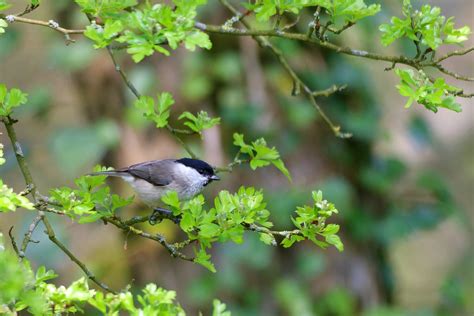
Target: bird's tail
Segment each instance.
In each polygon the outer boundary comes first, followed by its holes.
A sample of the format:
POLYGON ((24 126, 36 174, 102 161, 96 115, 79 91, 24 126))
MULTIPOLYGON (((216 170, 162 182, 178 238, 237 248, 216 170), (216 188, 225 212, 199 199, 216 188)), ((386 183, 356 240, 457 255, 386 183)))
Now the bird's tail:
POLYGON ((101 175, 112 176, 122 177, 126 175, 127 174, 123 171, 117 170, 109 170, 105 171, 100 171, 87 174, 89 176, 97 176, 101 175))

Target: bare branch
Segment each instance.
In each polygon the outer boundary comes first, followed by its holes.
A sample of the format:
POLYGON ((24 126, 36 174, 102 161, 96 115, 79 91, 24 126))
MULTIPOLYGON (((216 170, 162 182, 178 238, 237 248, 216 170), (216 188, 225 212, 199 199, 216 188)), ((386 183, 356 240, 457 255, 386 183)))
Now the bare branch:
POLYGON ((13 232, 14 226, 11 226, 8 232, 8 234, 12 244, 12 247, 17 255, 20 256, 20 253, 15 239, 13 235, 13 232))
POLYGON ((33 232, 34 232, 37 227, 43 216, 39 213, 32 222, 24 236, 21 248, 19 252, 19 257, 21 261, 25 256, 26 250, 28 246, 28 244, 33 240, 31 240, 33 232))
POLYGON ((459 80, 468 81, 474 81, 474 78, 461 75, 460 75, 449 70, 443 67, 442 65, 438 64, 433 67, 435 67, 441 72, 445 74, 455 78, 459 80))
POLYGON ((462 56, 474 51, 474 46, 472 46, 463 50, 459 50, 453 51, 435 60, 433 64, 437 64, 453 56, 462 56))
POLYGON ((313 97, 319 97, 321 96, 328 97, 332 94, 339 92, 347 88, 347 85, 337 86, 338 85, 334 85, 329 88, 324 90, 317 91, 313 91, 312 94, 313 97))
POLYGON ((76 34, 82 34, 86 31, 83 29, 67 29, 60 26, 57 22, 53 20, 45 21, 38 20, 26 18, 20 16, 32 11, 25 11, 23 11, 27 13, 22 13, 18 15, 2 15, 0 16, 10 23, 17 22, 36 25, 48 27, 58 32, 63 34, 65 36, 67 43, 74 42, 69 35, 76 34))

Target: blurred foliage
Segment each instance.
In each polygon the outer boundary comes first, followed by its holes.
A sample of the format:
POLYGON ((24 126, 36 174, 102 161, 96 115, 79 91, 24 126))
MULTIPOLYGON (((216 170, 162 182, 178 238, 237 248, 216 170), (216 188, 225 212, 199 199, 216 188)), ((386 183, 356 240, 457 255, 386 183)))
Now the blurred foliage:
MULTIPOLYGON (((129 97, 122 119, 144 133, 148 132, 147 116, 158 128, 174 123, 179 116, 191 132, 201 133, 220 119, 225 155, 232 157, 238 152, 256 168, 273 164, 288 177, 291 170, 294 181, 291 187, 273 175, 271 167, 250 174, 235 168, 236 188, 244 182, 264 187, 263 191, 221 192, 209 208, 200 197, 185 206, 197 214, 181 222, 185 234, 201 242, 196 249, 199 262, 218 271, 217 277, 202 269, 191 276, 177 272, 160 260, 157 281, 166 283, 166 274, 174 273, 182 290, 182 301, 193 310, 211 311, 210 303, 215 296, 223 299, 235 315, 256 315, 271 311, 292 315, 463 315, 472 305, 472 272, 470 259, 443 282, 441 303, 419 310, 407 309, 396 304, 393 293, 396 281, 387 257, 392 245, 417 231, 434 228, 443 221, 458 214, 459 209, 446 180, 436 168, 411 166, 410 162, 394 154, 381 154, 374 146, 394 132, 381 127, 382 101, 378 100, 373 74, 363 67, 340 55, 286 39, 276 39, 272 42, 283 51, 304 81, 313 89, 324 89, 333 84, 347 84, 349 88, 319 102, 328 114, 354 135, 349 141, 336 140, 325 128, 320 115, 305 98, 289 96, 292 83, 274 57, 263 49, 258 56, 275 114, 269 127, 262 131, 258 128, 269 110, 250 101, 246 73, 257 70, 247 68, 238 40, 215 36, 212 51, 197 50, 191 54, 179 52, 180 84, 176 89, 189 114, 180 115, 172 97, 166 93, 150 98, 167 78, 156 78, 154 59, 147 59, 128 71, 129 79, 145 94, 134 104, 129 92, 119 91, 129 97), (371 262, 380 297, 379 306, 362 305, 361 294, 348 286, 345 279, 326 276, 334 269, 342 276, 348 268, 336 266, 333 252, 323 252, 304 243, 285 249, 266 246, 274 241, 265 232, 261 241, 259 234, 244 231, 236 223, 261 221, 274 223, 274 229, 291 230, 295 208, 300 211, 294 220, 299 225, 308 225, 329 206, 310 194, 318 188, 328 201, 335 201, 340 211, 337 222, 340 232, 331 225, 328 232, 340 234, 348 250, 356 252, 371 262), (238 240, 241 245, 230 243, 201 246, 220 239, 238 240), (244 131, 247 139, 258 139, 250 144, 235 130, 244 131), (267 198, 250 207, 241 207, 260 199, 264 193, 267 198), (200 112, 202 103, 213 117, 200 112), (231 146, 233 137, 238 148, 231 146)), ((87 35, 98 48, 118 41, 130 44, 128 52, 136 62, 156 52, 168 54, 181 43, 192 51, 197 46, 211 48, 208 36, 192 27, 200 1, 176 1, 177 11, 168 5, 146 5, 137 10, 129 10, 137 1, 111 1, 77 0, 84 12, 101 17, 102 22, 88 26, 87 35), (156 20, 167 26, 154 33, 156 20), (183 23, 175 23, 181 12, 184 17, 183 23)), ((87 312, 125 310, 132 314, 146 313, 146 307, 162 301, 162 308, 178 314, 183 311, 175 302, 175 293, 147 284, 140 278, 120 295, 104 294, 90 290, 83 278, 67 287, 54 285, 41 277, 54 274, 40 267, 35 274, 28 264, 20 265, 13 254, 3 251, 0 255, 0 308, 26 307, 42 311, 53 303, 59 309, 83 309, 87 312)), ((79 175, 114 151, 120 140, 120 121, 105 120, 60 122, 49 135, 49 147, 59 169, 70 177, 79 175)), ((403 18, 392 17, 391 23, 380 26, 382 44, 387 45, 401 38, 405 54, 411 53, 414 40, 420 46, 420 56, 445 44, 460 44, 470 32, 468 27, 455 28, 453 19, 442 16, 439 8, 426 5, 415 11, 409 1, 403 1, 403 18)), ((380 11, 380 5, 355 1, 252 1, 248 7, 256 13, 258 22, 251 22, 266 27, 293 20, 298 12, 304 22, 314 21, 314 5, 322 6, 321 21, 329 21, 339 28, 380 11)), ((103 178, 86 176, 77 179, 77 188, 61 187, 51 194, 69 216, 81 222, 96 221, 105 216, 112 216, 131 201, 111 194, 103 178)), ((397 69, 400 93, 408 98, 409 104, 416 101, 435 113, 441 106, 458 112, 460 107, 453 97, 460 90, 439 77, 432 83, 424 72, 397 69)), ((83 39, 67 47, 56 38, 46 38, 48 64, 76 76, 100 55, 83 39)), ((31 91, 27 106, 18 108, 23 95, 4 87, 1 113, 17 114, 22 118, 48 116, 53 101, 52 92, 43 87, 31 91)), ((424 116, 413 114, 405 127, 413 141, 432 150, 437 142, 424 116)), ((0 38, 0 57, 8 56, 18 49, 22 34, 9 25, 0 38)), ((362 20, 357 38, 362 47, 373 45, 374 31, 383 18, 362 20)), ((10 190, 1 190, 0 205, 5 199, 23 198, 10 190)), ((213 315, 226 315, 225 306, 215 299, 213 315)), ((138 275, 151 265, 147 258, 141 265, 130 267, 138 275)), ((56 10, 68 9, 66 2, 53 2, 56 10)), ((12 206, 30 207, 25 199, 12 206)), ((200 6, 203 17, 210 18, 210 13, 200 6)), ((170 204, 182 203, 171 198, 170 204)), ((329 242, 340 246, 337 239, 329 242)))
MULTIPOLYGON (((129 315, 170 315, 186 315, 180 304, 175 302, 176 292, 162 289, 151 283, 145 286, 140 294, 134 295, 129 291, 125 290, 117 294, 109 293, 105 294, 101 292, 90 289, 85 278, 81 278, 67 287, 45 282, 58 277, 52 270, 46 270, 44 266, 39 267, 35 273, 31 268, 28 261, 19 262, 16 255, 5 250, 2 239, 3 235, 0 232, 0 280, 0 312, 4 315, 14 315, 18 312, 25 310, 34 315, 56 315, 76 313, 84 313, 86 308, 93 307, 104 315, 118 315, 125 312, 129 315)), ((214 299, 212 316, 228 316, 231 314, 226 311, 226 305, 214 299)))

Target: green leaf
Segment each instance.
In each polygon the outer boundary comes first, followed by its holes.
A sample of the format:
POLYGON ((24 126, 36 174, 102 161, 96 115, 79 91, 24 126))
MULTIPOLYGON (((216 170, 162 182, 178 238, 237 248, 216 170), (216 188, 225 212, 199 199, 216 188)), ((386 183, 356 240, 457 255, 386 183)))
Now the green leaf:
POLYGON ((170 107, 174 104, 174 100, 171 94, 167 92, 163 92, 157 96, 157 103, 155 103, 154 99, 148 96, 140 96, 140 98, 135 101, 134 105, 143 112, 143 115, 149 120, 155 123, 156 127, 160 128, 164 127, 168 125, 168 121, 170 114, 170 107))
POLYGON ((213 302, 213 309, 212 316, 231 316, 231 312, 227 311, 226 310, 226 304, 225 304, 221 302, 217 299, 214 299, 213 302))
POLYGON ((5 185, 0 178, 0 212, 7 212, 14 211, 18 208, 23 208, 31 210, 34 209, 34 205, 25 197, 18 194, 14 193, 12 189, 5 185))
POLYGON ((12 88, 9 92, 5 85, 0 84, 0 116, 7 116, 11 114, 14 108, 18 107, 23 104, 27 103, 27 94, 16 88, 12 88))
POLYGON ((208 50, 212 48, 212 44, 207 34, 198 30, 193 30, 185 37, 184 41, 186 49, 193 51, 195 50, 196 46, 203 48, 208 49, 208 50))
POLYGON ((290 235, 289 237, 285 237, 282 241, 281 243, 284 248, 288 248, 292 246, 295 242, 298 242, 304 240, 305 238, 301 236, 297 235, 290 235))
POLYGON ((161 199, 166 205, 170 206, 175 209, 179 209, 180 207, 180 203, 178 195, 179 194, 175 191, 169 191, 164 195, 163 195, 161 199))
POLYGON ((335 22, 341 20, 345 23, 350 22, 355 22, 365 17, 374 15, 380 11, 380 4, 374 4, 367 6, 363 0, 303 0, 289 1, 267 0, 258 0, 253 4, 244 4, 248 9, 254 11, 258 21, 267 21, 276 15, 282 15, 286 12, 290 12, 297 15, 303 8, 313 6, 319 6, 326 10, 332 21, 335 22))
POLYGON ((272 161, 273 165, 283 173, 287 178, 291 183, 292 181, 292 179, 290 174, 288 170, 284 164, 283 160, 279 159, 278 160, 272 161))
POLYGON ((325 236, 332 235, 336 234, 339 230, 339 225, 335 224, 328 224, 321 233, 321 234, 325 236))
POLYGON ((0 20, 0 34, 4 33, 5 31, 5 30, 4 27, 5 29, 8 25, 8 24, 5 20, 1 19, 0 20))
POLYGON ((74 0, 81 8, 83 12, 90 14, 94 16, 108 17, 112 16, 117 15, 117 13, 121 11, 134 6, 138 4, 136 0, 74 0))
POLYGON ((438 78, 432 83, 422 70, 414 72, 412 69, 396 69, 395 72, 401 79, 400 84, 396 86, 401 95, 408 97, 405 107, 406 108, 410 107, 413 102, 416 102, 423 105, 428 109, 437 113, 439 106, 457 112, 461 112, 461 105, 455 102, 455 95, 462 90, 446 83, 444 78, 438 78))
POLYGON ((201 249, 194 254, 196 255, 193 261, 203 266, 213 273, 217 272, 216 271, 215 267, 210 260, 211 256, 208 254, 206 252, 204 248, 199 248, 201 249))
POLYGON ((218 236, 220 231, 220 226, 212 223, 205 223, 199 226, 200 233, 199 231, 199 236, 210 239, 218 236))
POLYGON ((432 7, 429 5, 423 5, 420 10, 413 11, 412 6, 406 1, 403 5, 403 14, 406 18, 402 19, 396 17, 392 17, 391 24, 382 24, 378 29, 383 33, 381 40, 383 45, 387 46, 397 39, 405 37, 430 48, 436 50, 443 44, 459 44, 467 40, 471 32, 470 28, 466 26, 456 29, 454 26, 454 18, 447 19, 441 15, 441 9, 438 7, 432 7))
POLYGON ((341 253, 344 249, 344 247, 341 241, 339 236, 335 235, 327 235, 325 239, 328 244, 334 245, 341 253))
POLYGON ((268 245, 276 246, 277 244, 275 239, 273 235, 269 233, 260 233, 259 236, 261 241, 268 245))
POLYGON ((234 140, 233 144, 239 147, 242 154, 246 154, 250 156, 250 167, 254 170, 261 167, 267 166, 272 164, 282 172, 288 179, 291 183, 291 177, 288 171, 283 162, 280 158, 279 152, 273 147, 271 148, 267 146, 266 141, 262 138, 256 140, 250 145, 245 143, 243 134, 235 133, 233 136, 234 140))
POLYGON ((0 143, 0 165, 2 165, 7 161, 4 158, 3 146, 4 145, 0 143))
POLYGON ((179 116, 178 120, 184 119, 188 120, 183 124, 185 125, 195 132, 201 134, 204 129, 207 129, 219 124, 220 122, 220 118, 213 118, 209 117, 207 112, 203 111, 198 112, 197 116, 196 116, 189 112, 185 111, 179 116))

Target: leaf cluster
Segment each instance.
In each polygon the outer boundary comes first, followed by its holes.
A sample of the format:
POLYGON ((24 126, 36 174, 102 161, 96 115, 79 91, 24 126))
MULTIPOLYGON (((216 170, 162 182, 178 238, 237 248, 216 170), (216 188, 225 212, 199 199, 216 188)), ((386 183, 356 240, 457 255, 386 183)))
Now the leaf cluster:
MULTIPOLYGON (((13 190, 3 183, 3 182, 0 178, 0 212, 4 212, 15 211, 19 207, 32 210, 35 206, 25 197, 21 195, 14 192, 13 190)), ((4 164, 5 160, 3 156, 3 144, 0 143, 0 165, 4 164)))
POLYGON ((178 120, 184 119, 188 120, 183 123, 187 127, 192 131, 198 133, 201 135, 203 130, 207 129, 220 124, 220 117, 214 118, 210 117, 206 111, 198 111, 197 116, 187 111, 185 111, 179 116, 178 120))
POLYGON ((408 97, 405 107, 408 108, 415 102, 424 105, 427 109, 436 113, 439 107, 445 108, 457 112, 462 112, 461 105, 455 101, 455 94, 461 91, 460 89, 450 85, 445 82, 444 78, 438 78, 432 82, 423 71, 415 71, 411 69, 396 69, 395 71, 402 81, 395 87, 397 87, 401 95, 408 97))
POLYGON ((297 207, 296 212, 297 216, 291 220, 299 230, 299 234, 288 234, 282 242, 283 247, 290 247, 295 243, 306 239, 310 240, 320 247, 324 249, 331 245, 335 246, 339 251, 343 251, 343 245, 338 234, 339 228, 339 224, 326 224, 327 219, 338 212, 333 203, 331 203, 323 199, 323 195, 321 191, 313 191, 312 196, 314 203, 312 206, 307 206, 297 207), (324 241, 317 239, 316 236, 320 236, 324 237, 324 241))
POLYGON ((96 48, 104 47, 115 41, 127 44, 127 51, 132 57, 135 62, 139 62, 144 58, 151 55, 156 51, 168 56, 170 48, 174 50, 181 44, 189 50, 194 51, 196 47, 210 49, 212 45, 207 34, 194 27, 196 12, 196 8, 207 1, 197 0, 189 1, 173 0, 174 7, 163 3, 151 5, 147 2, 140 6, 133 0, 123 1, 109 0, 105 6, 95 0, 77 0, 83 11, 103 20, 103 26, 93 23, 86 28, 85 35, 94 41, 96 48))
POLYGON ((258 0, 253 3, 246 4, 247 9, 254 11, 259 21, 267 21, 272 17, 276 15, 281 15, 286 12, 297 14, 305 7, 316 7, 318 6, 325 9, 331 20, 334 23, 341 20, 345 23, 349 22, 353 23, 365 17, 374 15, 380 11, 380 4, 374 4, 367 6, 363 0, 303 0, 291 1, 269 0, 258 0))
POLYGON ((233 135, 234 140, 233 144, 239 147, 239 154, 244 154, 250 156, 250 167, 254 170, 260 167, 268 166, 268 165, 272 164, 278 169, 291 181, 291 177, 288 170, 275 147, 268 147, 264 138, 260 138, 250 144, 245 143, 243 134, 235 133, 233 135))
POLYGON ((333 214, 338 213, 333 204, 323 200, 321 192, 313 192, 314 206, 298 207, 296 211, 297 216, 293 220, 296 230, 279 232, 270 230, 273 224, 269 219, 270 213, 266 208, 266 204, 262 191, 251 187, 242 187, 234 194, 224 190, 220 192, 214 200, 214 206, 206 210, 204 197, 200 195, 189 201, 180 202, 176 192, 170 192, 162 198, 162 201, 170 207, 174 215, 180 217, 180 226, 191 242, 197 241, 198 246, 194 247, 195 257, 194 261, 213 272, 217 271, 211 261, 211 256, 208 252, 214 242, 221 242, 232 241, 239 244, 243 242, 245 230, 252 230, 259 233, 261 241, 269 245, 278 245, 275 236, 285 236, 281 243, 285 247, 290 247, 294 242, 308 239, 324 249, 329 245, 334 245, 338 250, 343 251, 343 245, 337 234, 339 226, 335 224, 326 224, 326 220, 333 214), (324 240, 317 240, 318 235, 323 236, 324 240))
POLYGON ((27 94, 22 92, 20 89, 14 88, 8 90, 4 84, 0 84, 0 116, 7 116, 11 114, 14 108, 18 107, 23 104, 27 103, 27 94))
MULTIPOLYGON (((185 312, 176 300, 176 292, 163 289, 152 283, 145 286, 138 294, 134 294, 128 289, 118 293, 104 293, 89 288, 86 278, 83 277, 75 281, 68 286, 59 286, 46 282, 57 277, 53 270, 48 270, 43 266, 39 267, 35 274, 27 260, 20 262, 14 254, 4 249, 0 234, 0 286, 0 314, 12 314, 23 311, 27 311, 33 315, 39 315, 44 316, 79 313, 83 314, 85 307, 94 308, 102 315, 119 315, 123 313, 136 316, 141 315, 159 316, 157 315, 184 316, 185 312)), ((217 299, 213 301, 214 315, 230 316, 230 312, 226 312, 226 306, 217 299)))
POLYGON ((140 96, 140 98, 135 101, 134 105, 138 109, 143 113, 144 117, 153 122, 154 122, 157 128, 161 128, 168 125, 168 121, 170 114, 170 108, 175 102, 172 96, 169 92, 164 92, 157 95, 157 103, 152 97, 146 96, 140 96))
MULTIPOLYGON (((133 201, 133 197, 129 198, 123 198, 116 194, 110 194, 110 188, 105 185, 106 176, 91 176, 87 175, 76 179, 75 182, 77 189, 66 187, 57 188, 50 191, 51 203, 60 207, 60 211, 66 212, 65 214, 74 219, 78 219, 78 223, 86 223, 96 221, 103 217, 109 216, 113 216, 119 208, 129 205, 133 201)), ((95 171, 107 170, 104 168, 96 167, 95 171)))
POLYGON ((441 44, 459 44, 467 40, 471 30, 467 25, 460 28, 454 28, 454 17, 447 18, 441 15, 441 9, 435 6, 433 7, 427 4, 423 5, 420 10, 413 10, 410 0, 403 0, 403 14, 404 18, 392 17, 391 24, 382 24, 379 28, 382 33, 382 44, 387 46, 396 40, 404 37, 408 38, 417 43, 420 43, 436 51, 441 44))
POLYGON ((4 33, 5 32, 5 28, 9 25, 8 24, 4 19, 0 19, 0 34, 4 33))

